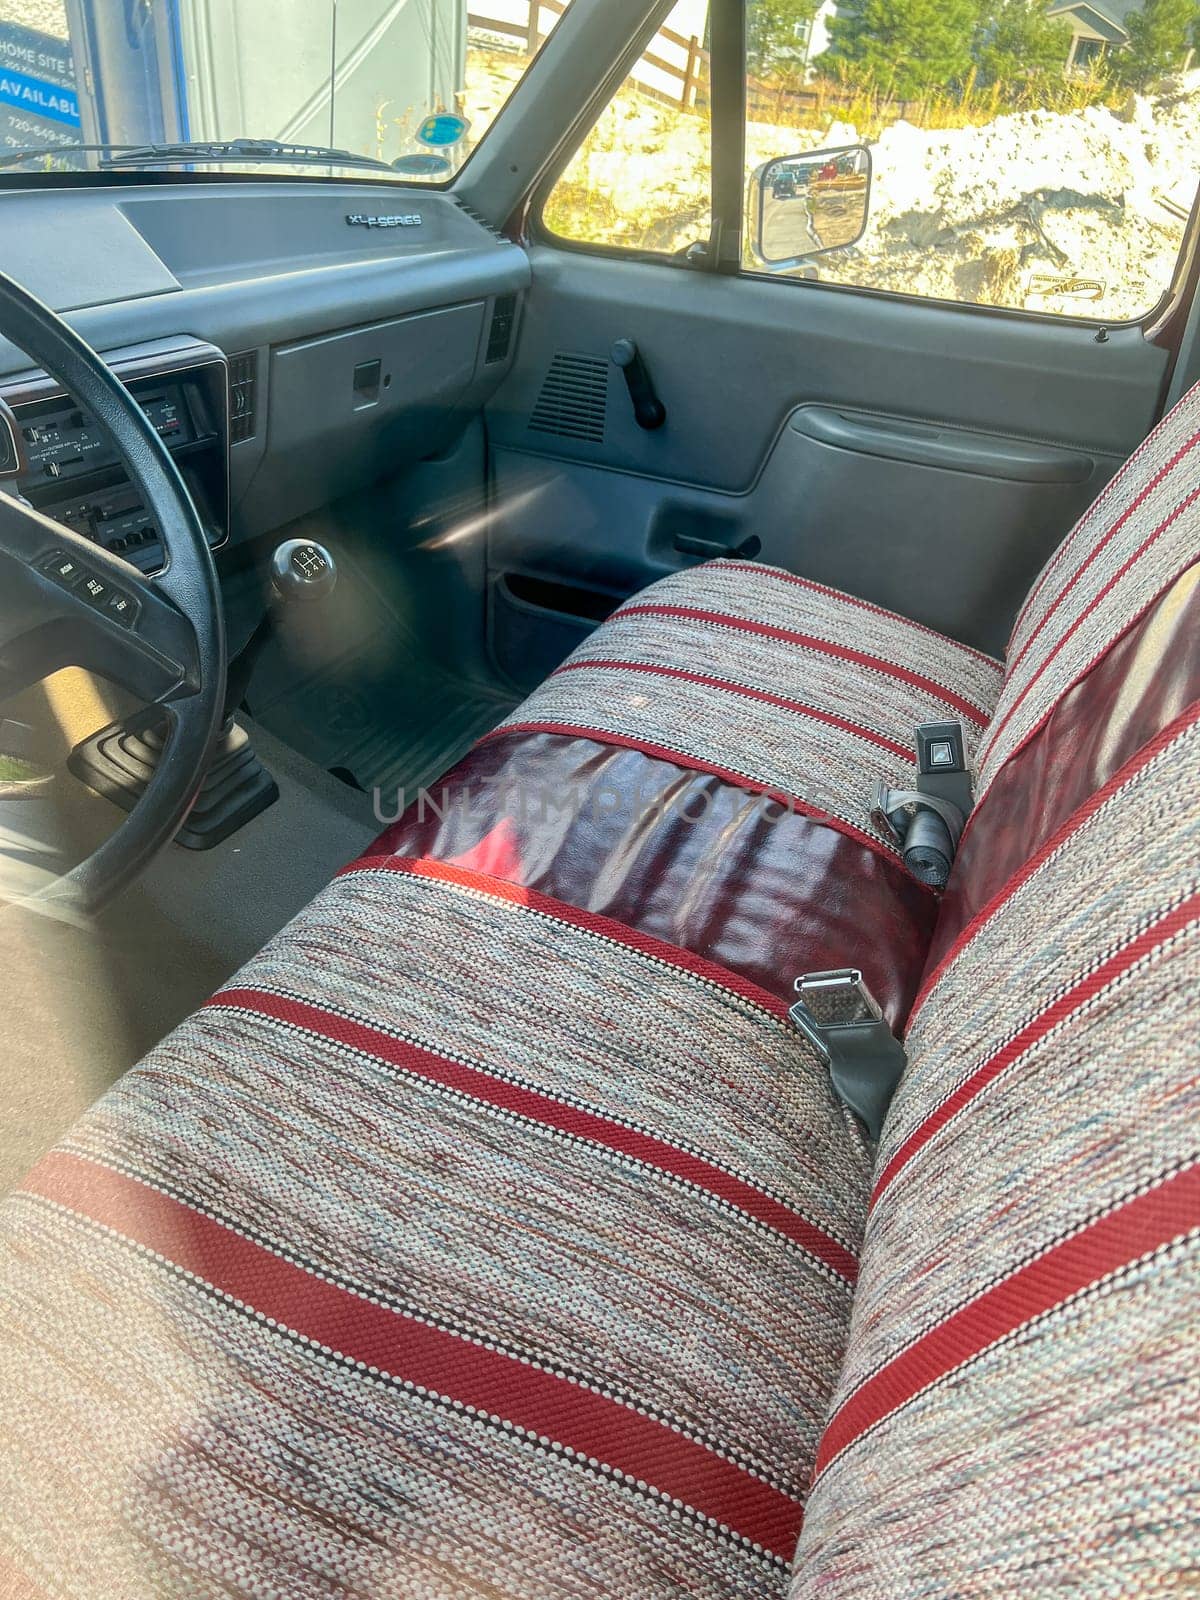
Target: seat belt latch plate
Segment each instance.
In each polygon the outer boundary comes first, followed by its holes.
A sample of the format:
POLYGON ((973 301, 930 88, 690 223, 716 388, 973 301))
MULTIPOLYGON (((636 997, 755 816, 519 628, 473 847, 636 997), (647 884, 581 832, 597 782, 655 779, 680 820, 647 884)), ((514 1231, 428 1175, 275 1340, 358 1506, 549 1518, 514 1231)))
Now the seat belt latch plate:
POLYGON ((794 983, 798 998, 788 1012, 793 1023, 805 1035, 829 1070, 833 1085, 841 1101, 862 1121, 871 1140, 878 1140, 887 1109, 907 1062, 903 1045, 892 1033, 858 969, 839 969, 802 975, 794 983))

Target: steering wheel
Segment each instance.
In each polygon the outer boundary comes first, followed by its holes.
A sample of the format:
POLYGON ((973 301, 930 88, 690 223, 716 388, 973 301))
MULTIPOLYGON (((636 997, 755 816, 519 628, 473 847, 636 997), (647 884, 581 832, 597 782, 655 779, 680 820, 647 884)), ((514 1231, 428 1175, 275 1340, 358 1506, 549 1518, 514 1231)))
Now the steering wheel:
MULTIPOLYGON (((33 900, 81 914, 92 914, 134 879, 175 835, 198 793, 221 721, 226 667, 223 615, 215 567, 193 502, 171 457, 139 405, 95 350, 57 314, 5 274, 0 272, 0 336, 8 339, 57 380, 75 402, 107 430, 121 454, 133 484, 160 532, 168 565, 153 581, 125 560, 38 512, 0 480, 0 699, 66 666, 79 666, 115 682, 142 701, 162 708, 165 740, 156 769, 137 805, 100 847, 33 900)), ((18 463, 22 452, 22 436, 6 412, 18 463)), ((0 445, 7 419, 0 413, 0 445)))

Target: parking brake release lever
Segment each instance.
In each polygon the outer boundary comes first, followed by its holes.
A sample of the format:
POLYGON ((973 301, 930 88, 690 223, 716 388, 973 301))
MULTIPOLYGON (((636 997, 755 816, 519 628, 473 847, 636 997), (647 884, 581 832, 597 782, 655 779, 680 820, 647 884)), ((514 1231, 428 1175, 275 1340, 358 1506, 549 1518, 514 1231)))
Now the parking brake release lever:
POLYGON ((643 430, 652 431, 662 427, 666 420, 666 410, 656 393, 646 365, 635 342, 628 339, 620 339, 612 345, 611 356, 613 363, 623 370, 636 421, 643 430))

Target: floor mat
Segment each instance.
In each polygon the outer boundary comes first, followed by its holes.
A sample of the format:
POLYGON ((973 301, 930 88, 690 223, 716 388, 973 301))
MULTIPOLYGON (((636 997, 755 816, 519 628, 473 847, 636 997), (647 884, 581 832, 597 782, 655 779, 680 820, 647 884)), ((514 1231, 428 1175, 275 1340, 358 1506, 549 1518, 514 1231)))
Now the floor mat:
POLYGON ((414 598, 406 616, 388 603, 355 565, 339 555, 339 585, 333 597, 311 613, 287 612, 256 668, 246 702, 255 719, 318 766, 351 774, 361 790, 378 792, 390 815, 400 791, 410 797, 443 773, 518 702, 517 693, 495 681, 455 671, 439 648, 439 606, 446 603, 438 594, 414 598))
POLYGON ((400 789, 411 795, 440 776, 515 704, 515 698, 494 694, 470 682, 409 662, 401 672, 365 681, 338 665, 293 684, 270 700, 257 693, 248 699, 257 720, 323 768, 348 772, 362 790, 378 793, 389 807, 400 789))

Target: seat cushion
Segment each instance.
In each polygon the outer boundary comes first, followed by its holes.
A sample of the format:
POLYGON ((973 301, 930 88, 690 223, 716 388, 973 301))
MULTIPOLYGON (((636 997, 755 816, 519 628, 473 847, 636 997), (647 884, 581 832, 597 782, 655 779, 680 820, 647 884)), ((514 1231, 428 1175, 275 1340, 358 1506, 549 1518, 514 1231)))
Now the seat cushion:
POLYGON ((882 1132, 846 1364, 820 1451, 790 1600, 890 1600, 1163 1595, 1194 1585, 1200 1525, 1196 1328, 1200 1325, 1200 1079, 1196 1071, 1196 1003, 1200 979, 1200 701, 1140 748, 1010 879, 954 943, 909 1021, 907 1069, 882 1132))
POLYGON ((874 782, 882 776, 901 788, 915 780, 914 727, 923 720, 962 719, 969 758, 989 720, 1000 687, 1002 667, 990 658, 885 610, 774 568, 736 561, 716 561, 663 579, 622 607, 501 725, 522 731, 584 734, 603 743, 626 745, 779 799, 784 805, 894 854, 894 843, 870 818, 874 782))
POLYGON ((783 1592, 819 1431, 843 1352, 869 1168, 867 1151, 775 996, 689 952, 502 881, 443 864, 393 859, 355 864, 206 1007, 120 1082, 6 1204, 0 1226, 0 1569, 68 1595, 675 1596, 777 1596, 783 1592))
POLYGON ((381 838, 376 850, 463 863, 606 915, 714 959, 786 1000, 799 972, 859 966, 893 1026, 901 1026, 919 986, 937 915, 937 898, 913 878, 869 816, 875 782, 909 785, 914 778, 913 729, 920 720, 962 717, 972 751, 1000 686, 999 664, 904 618, 773 568, 723 560, 665 578, 622 609, 427 796, 406 796, 403 816, 381 838))

